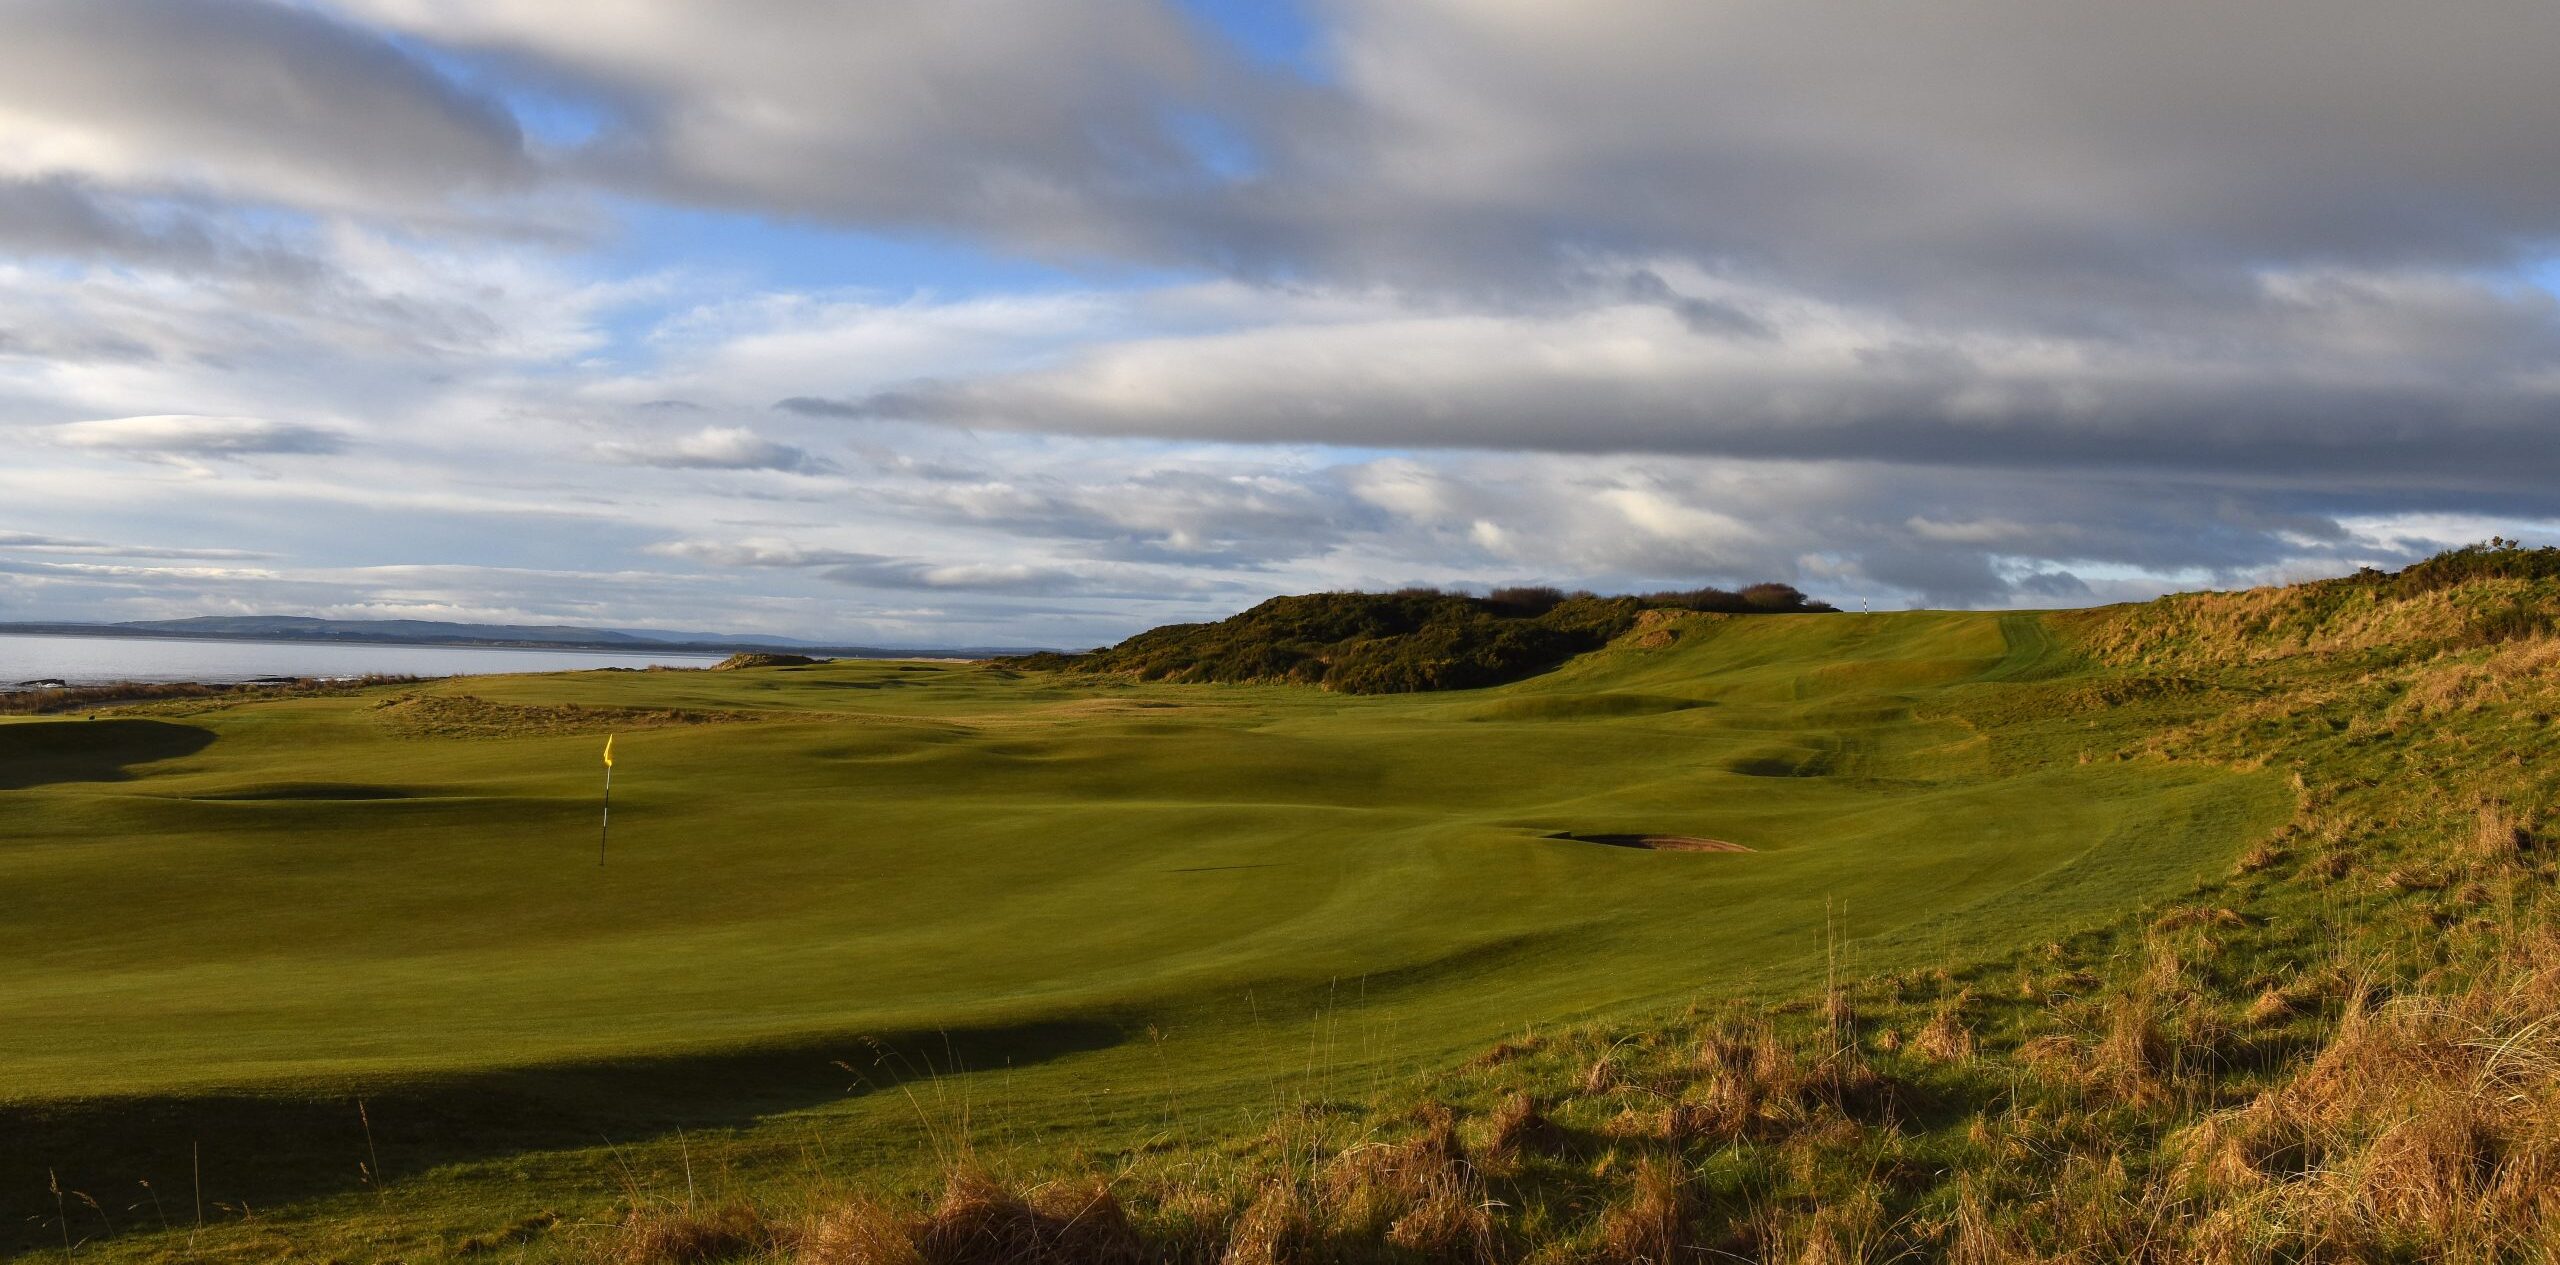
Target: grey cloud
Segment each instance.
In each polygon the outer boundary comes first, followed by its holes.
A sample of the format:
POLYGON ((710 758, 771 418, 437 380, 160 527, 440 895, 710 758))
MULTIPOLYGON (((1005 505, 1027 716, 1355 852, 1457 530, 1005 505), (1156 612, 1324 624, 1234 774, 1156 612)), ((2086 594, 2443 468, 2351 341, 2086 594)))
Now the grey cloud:
POLYGON ((25 151, 63 172, 114 185, 163 192, 203 189, 262 202, 409 214, 447 198, 526 189, 536 174, 515 121, 500 105, 457 88, 377 34, 298 7, 255 0, 22 0, 10 7, 7 39, 0 42, 0 96, 25 151))
POLYGON ((1530 280, 1587 251, 1709 259, 1820 294, 2068 324, 2158 302, 2212 301, 2261 266, 2495 267, 2560 237, 2560 105, 2545 80, 2560 43, 2560 12, 2534 0, 2478 0, 2421 10, 2383 0, 2055 5, 2013 0, 1883 8, 1842 0, 1789 4, 1337 4, 1322 10, 1334 75, 1321 85, 1260 73, 1168 5, 992 0, 919 7, 763 1, 752 12, 679 10, 607 38, 600 4, 349 0, 348 7, 451 45, 498 51, 607 105, 616 129, 588 160, 615 180, 714 205, 978 234, 1016 247, 1190 264, 1252 274, 1458 283, 1530 280), (1204 147, 1184 119, 1230 138, 1204 147))
MULTIPOLYGON (((668 8, 637 24, 603 0, 339 1, 338 9, 485 61, 486 71, 586 103, 606 130, 570 164, 587 178, 699 205, 972 236, 1030 252, 1182 264, 1242 275, 1411 283, 1471 294, 1550 284, 1592 253, 1689 258, 1825 297, 2087 332, 2181 305, 2243 303, 2261 267, 2472 268, 2510 263, 2560 238, 2560 104, 2544 85, 2560 46, 2560 12, 2531 0, 2477 0, 2423 11, 2381 0, 2063 5, 1997 0, 1879 10, 1847 0, 1795 4, 1331 5, 1322 12, 1333 75, 1319 84, 1261 70, 1169 3, 991 0, 924 6, 761 0, 744 8, 668 8)), ((345 172, 405 193, 530 179, 523 141, 500 107, 457 90, 368 32, 245 0, 86 5, 50 0, 31 9, 30 69, 97 63, 112 40, 138 83, 30 78, 27 94, 72 123, 188 140, 160 155, 210 154, 226 172, 345 172), (277 66, 261 91, 198 82, 212 63, 277 66)), ((1671 301, 1684 319, 1712 332, 1746 333, 1758 315, 1693 297, 1671 301)))
POLYGON ((597 444, 594 451, 606 460, 618 463, 676 469, 755 470, 810 474, 833 471, 833 464, 796 446, 767 439, 746 428, 712 426, 687 435, 643 441, 609 441, 597 444))
POLYGON ((1169 5, 1098 0, 967 0, 931 5, 764 0, 741 6, 660 8, 646 24, 628 22, 615 4, 564 0, 538 5, 472 0, 421 7, 390 0, 345 0, 345 6, 438 42, 489 52, 582 95, 612 121, 611 131, 576 157, 579 171, 602 182, 697 204, 857 223, 985 234, 1014 245, 1068 253, 1143 254, 1167 217, 1154 208, 1215 188, 1226 153, 1263 125, 1254 103, 1280 88, 1169 5))
POLYGON ((101 328, 83 328, 46 324, 35 328, 15 329, 0 328, 0 357, 67 363, 99 362, 108 363, 139 363, 158 359, 161 351, 150 343, 101 328))
POLYGON ((794 413, 1095 435, 1594 452, 1643 451, 1762 458, 1876 459, 1995 468, 2140 468, 2259 481, 2379 482, 2525 491, 2560 480, 2560 446, 2548 441, 2560 408, 2560 310, 2547 294, 2441 277, 2312 277, 2269 278, 2249 317, 2195 313, 2185 327, 2132 337, 2079 339, 1961 328, 1926 333, 1877 310, 1802 305, 1766 339, 1696 339, 1646 305, 1610 301, 1525 315, 1443 314, 1419 303, 1357 320, 1104 344, 1047 368, 969 380, 913 382, 858 398, 786 400, 794 413))
POLYGON ((864 403, 811 396, 795 396, 778 400, 772 405, 774 409, 807 417, 828 418, 855 420, 878 416, 881 411, 864 403))
POLYGON ((1028 538, 1079 542, 1091 557, 1195 567, 1255 567, 1320 555, 1357 531, 1376 526, 1376 511, 1342 494, 1327 475, 1303 478, 1192 469, 1159 469, 1094 482, 1031 477, 943 485, 904 493, 899 501, 950 521, 994 528, 1028 538))
POLYGON ((0 551, 65 555, 220 561, 260 560, 275 557, 272 553, 221 548, 170 547, 126 544, 17 531, 0 531, 0 551))
POLYGON ((1409 276, 1417 267, 1464 277, 1573 248, 1711 259, 1820 293, 2054 322, 2177 296, 2209 300, 2260 267, 2501 265, 2560 236, 2560 101, 2545 89, 2543 67, 2560 48, 2560 11, 2526 0, 2487 0, 2422 11, 2380 0, 2282 0, 2237 7, 2196 0, 2134 5, 2050 5, 2014 0, 1878 8, 1845 0, 1794 4, 1350 5, 1339 7, 1343 104, 1290 150, 1254 221, 1299 263, 1409 276))
POLYGON ((1775 331, 1759 318, 1732 304, 1681 294, 1658 274, 1648 269, 1638 269, 1629 276, 1626 287, 1629 297, 1639 302, 1658 304, 1675 313, 1691 331, 1698 334, 1765 339, 1775 337, 1775 331))
POLYGON ((731 541, 681 540, 654 546, 658 555, 727 567, 801 570, 829 582, 858 588, 903 592, 1135 599, 1159 599, 1172 594, 1234 591, 1241 586, 1225 580, 1180 577, 1120 564, 1032 562, 997 559, 938 561, 769 540, 731 541))
POLYGON ((2076 575, 2066 571, 2030 572, 2011 581, 2012 589, 2021 594, 2067 601, 2085 601, 2093 594, 2090 586, 2076 575))
POLYGON ((264 240, 219 227, 217 210, 183 199, 153 199, 150 205, 102 190, 86 179, 57 174, 40 177, 0 179, 0 248, 31 256, 159 267, 185 271, 218 270, 277 281, 316 280, 325 269, 308 252, 269 239, 264 240))

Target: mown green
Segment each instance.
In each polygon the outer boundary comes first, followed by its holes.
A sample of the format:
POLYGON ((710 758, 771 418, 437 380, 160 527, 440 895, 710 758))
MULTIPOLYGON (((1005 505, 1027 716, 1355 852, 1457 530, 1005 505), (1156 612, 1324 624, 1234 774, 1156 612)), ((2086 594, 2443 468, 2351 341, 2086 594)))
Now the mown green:
POLYGON ((377 1252, 411 1250, 549 1208, 601 1213, 628 1182, 618 1147, 697 1130, 683 1154, 744 1185, 931 1161, 926 1142, 988 1122, 1002 1145, 1071 1154, 1216 1133, 1255 1113, 1446 1064, 1508 1032, 1682 1000, 1801 988, 1850 940, 1868 967, 1966 960, 2063 934, 2218 869, 2292 807, 2274 776, 2009 746, 1979 722, 1985 698, 2090 672, 2032 614, 1674 616, 1543 676, 1497 689, 1366 698, 1285 686, 1139 684, 977 665, 856 663, 729 672, 596 672, 385 687, 350 695, 0 723, 0 1122, 18 1141, 0 1152, 0 1248, 41 1248, 56 1212, 46 1174, 99 1202, 90 1252, 173 1252, 187 1236, 191 1161, 217 1209, 198 1249, 254 1255, 295 1242, 304 1216, 377 1252), (1745 844, 1748 854, 1660 853, 1556 839, 1561 834, 1692 834, 1745 844), (598 866, 599 747, 619 728, 610 856, 598 866))

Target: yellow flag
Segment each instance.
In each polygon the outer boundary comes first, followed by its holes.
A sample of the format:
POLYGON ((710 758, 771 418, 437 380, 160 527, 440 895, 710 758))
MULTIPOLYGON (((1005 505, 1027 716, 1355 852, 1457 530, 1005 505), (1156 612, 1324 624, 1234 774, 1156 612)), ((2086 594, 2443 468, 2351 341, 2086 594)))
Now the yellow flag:
POLYGON ((613 736, 609 735, 603 751, 603 765, 610 768, 614 763, 612 751, 613 736))

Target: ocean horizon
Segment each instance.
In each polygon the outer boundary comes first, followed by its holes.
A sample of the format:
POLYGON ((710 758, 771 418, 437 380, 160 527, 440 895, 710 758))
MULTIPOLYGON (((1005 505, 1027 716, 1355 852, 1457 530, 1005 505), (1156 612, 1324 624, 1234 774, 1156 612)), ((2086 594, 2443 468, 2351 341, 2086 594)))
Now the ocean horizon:
POLYGON ((720 654, 642 649, 624 650, 141 637, 74 634, 0 634, 0 691, 55 682, 73 686, 122 682, 226 684, 268 678, 339 678, 375 675, 433 677, 585 670, 600 668, 707 667, 722 660, 720 654))

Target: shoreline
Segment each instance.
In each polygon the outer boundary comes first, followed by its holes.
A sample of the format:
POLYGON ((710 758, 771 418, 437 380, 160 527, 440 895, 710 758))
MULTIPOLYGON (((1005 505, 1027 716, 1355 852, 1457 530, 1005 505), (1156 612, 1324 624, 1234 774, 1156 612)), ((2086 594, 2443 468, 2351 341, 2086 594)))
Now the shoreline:
POLYGON ((64 643, 60 652, 15 640, 32 634, 0 634, 0 697, 52 690, 245 687, 340 682, 376 677, 425 679, 617 668, 707 669, 722 657, 699 651, 332 641, 285 639, 140 637, 47 634, 64 643))
POLYGON ((445 638, 356 635, 285 635, 229 634, 115 625, 38 621, 0 624, 0 638, 16 636, 105 641, 171 642, 312 647, 500 650, 645 656, 656 655, 720 658, 739 653, 798 654, 831 659, 951 659, 965 661, 1040 652, 1039 648, 982 646, 900 648, 877 646, 769 643, 752 641, 544 640, 455 637, 445 638))

